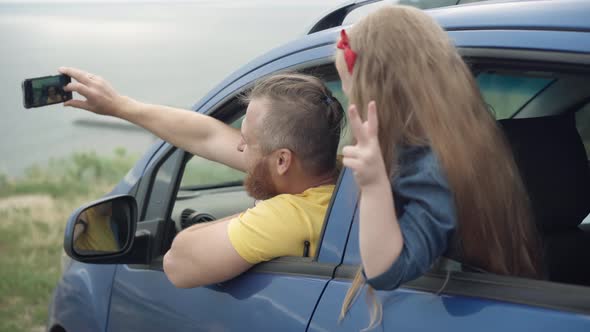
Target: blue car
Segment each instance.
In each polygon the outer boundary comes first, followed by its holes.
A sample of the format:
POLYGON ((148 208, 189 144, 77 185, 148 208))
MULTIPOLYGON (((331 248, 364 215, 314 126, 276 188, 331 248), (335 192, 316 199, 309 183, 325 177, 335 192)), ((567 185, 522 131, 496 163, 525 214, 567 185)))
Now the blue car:
MULTIPOLYGON (((456 261, 437 265, 425 275, 394 290, 376 292, 383 306, 383 321, 375 330, 400 331, 590 331, 590 162, 590 0, 557 1, 485 2, 434 9, 428 11, 448 32, 476 78, 482 94, 511 145, 531 199, 533 210, 544 248, 548 281, 497 275, 469 268, 456 261)), ((362 294, 343 321, 338 322, 341 305, 360 262, 358 240, 357 189, 350 171, 342 171, 326 217, 316 257, 283 257, 258 265, 235 279, 204 287, 183 290, 174 287, 163 272, 162 260, 176 234, 190 225, 227 216, 253 206, 242 185, 243 174, 191 155, 161 140, 152 147, 110 194, 75 211, 66 226, 64 247, 70 258, 51 299, 48 331, 358 331, 368 326, 370 310, 362 294), (110 240, 119 245, 105 251, 76 245, 79 235, 76 230, 84 214, 100 206, 113 216, 115 233, 110 240)), ((342 96, 333 58, 336 41, 346 15, 364 3, 348 3, 317 22, 307 35, 270 52, 233 73, 192 108, 239 128, 246 109, 237 98, 258 79, 283 70, 296 70, 322 77, 337 96, 342 96)))

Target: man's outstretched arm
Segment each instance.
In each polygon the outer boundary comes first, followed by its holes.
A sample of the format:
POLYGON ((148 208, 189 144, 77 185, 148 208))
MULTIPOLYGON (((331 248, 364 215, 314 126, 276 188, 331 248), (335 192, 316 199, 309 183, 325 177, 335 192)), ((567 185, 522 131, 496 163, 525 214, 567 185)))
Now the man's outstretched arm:
POLYGON ((164 140, 182 149, 210 160, 219 162, 239 170, 245 171, 245 164, 237 149, 240 139, 240 131, 211 117, 191 111, 164 106, 143 103, 117 93, 108 82, 100 77, 75 68, 62 67, 58 71, 75 79, 64 88, 65 91, 74 91, 86 98, 86 100, 71 100, 64 103, 64 105, 87 110, 98 114, 114 116, 128 121, 144 128, 164 140))
POLYGON ((243 273, 253 266, 241 257, 232 245, 228 236, 228 225, 232 218, 230 217, 209 224, 197 225, 179 233, 175 238, 170 249, 164 257, 164 270, 168 278, 177 288, 190 288, 213 284, 231 279, 243 273))

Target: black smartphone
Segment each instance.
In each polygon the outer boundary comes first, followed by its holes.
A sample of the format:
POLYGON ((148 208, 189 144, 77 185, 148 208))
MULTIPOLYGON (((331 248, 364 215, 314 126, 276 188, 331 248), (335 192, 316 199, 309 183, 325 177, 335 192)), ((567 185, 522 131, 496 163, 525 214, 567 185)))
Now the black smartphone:
POLYGON ((71 78, 67 75, 61 74, 62 75, 49 76, 27 79, 24 80, 22 84, 23 96, 23 103, 25 108, 39 107, 54 104, 61 103, 66 101, 72 99, 72 93, 64 91, 64 86, 71 82, 71 78))

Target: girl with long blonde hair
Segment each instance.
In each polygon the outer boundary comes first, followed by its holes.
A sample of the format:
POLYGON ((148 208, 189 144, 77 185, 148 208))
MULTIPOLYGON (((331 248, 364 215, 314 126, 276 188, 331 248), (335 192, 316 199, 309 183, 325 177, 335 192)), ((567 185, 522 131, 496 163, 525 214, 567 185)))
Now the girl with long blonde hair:
MULTIPOLYGON (((404 282, 417 278, 429 269, 436 260, 445 253, 464 263, 493 273, 535 278, 542 277, 540 250, 525 189, 509 147, 493 116, 486 108, 472 74, 443 30, 432 18, 418 9, 402 6, 388 6, 380 9, 364 18, 347 31, 342 30, 335 59, 344 90, 350 101, 349 118, 355 142, 343 149, 343 164, 352 170, 361 193, 359 208, 359 242, 362 265, 344 302, 341 313, 343 318, 366 279, 370 289, 394 289, 404 282)), ((380 320, 381 306, 375 301, 371 316, 371 326, 380 320)))

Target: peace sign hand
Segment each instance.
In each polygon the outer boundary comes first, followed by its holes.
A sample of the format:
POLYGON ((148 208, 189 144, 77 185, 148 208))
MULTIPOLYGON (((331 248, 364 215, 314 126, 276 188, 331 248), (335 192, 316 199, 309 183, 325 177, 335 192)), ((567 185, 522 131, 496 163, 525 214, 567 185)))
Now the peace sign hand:
POLYGON ((350 168, 353 172, 355 179, 361 190, 388 179, 379 143, 378 134, 378 119, 375 101, 371 101, 368 106, 368 110, 367 121, 362 122, 355 105, 350 106, 348 112, 348 116, 353 135, 356 140, 356 144, 343 147, 343 162, 344 166, 350 168))

